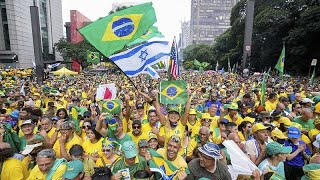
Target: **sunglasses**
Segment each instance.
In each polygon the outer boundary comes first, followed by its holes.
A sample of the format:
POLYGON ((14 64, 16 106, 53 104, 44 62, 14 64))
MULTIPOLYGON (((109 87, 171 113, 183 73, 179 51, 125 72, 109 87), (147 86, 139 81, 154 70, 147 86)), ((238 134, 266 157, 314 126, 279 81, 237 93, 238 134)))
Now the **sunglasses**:
POLYGON ((90 118, 90 116, 84 116, 84 118, 90 118))
POLYGON ((207 123, 211 122, 211 120, 209 119, 203 119, 201 120, 207 123))
POLYGON ((146 148, 147 150, 148 146, 142 146, 140 147, 139 148, 143 149, 141 148, 146 148))
POLYGON ((92 127, 88 125, 86 126, 82 126, 83 129, 89 128, 88 129, 92 127))
POLYGON ((133 126, 133 129, 140 129, 141 126, 133 126))
POLYGON ((110 152, 112 150, 110 149, 102 149, 102 152, 110 152))

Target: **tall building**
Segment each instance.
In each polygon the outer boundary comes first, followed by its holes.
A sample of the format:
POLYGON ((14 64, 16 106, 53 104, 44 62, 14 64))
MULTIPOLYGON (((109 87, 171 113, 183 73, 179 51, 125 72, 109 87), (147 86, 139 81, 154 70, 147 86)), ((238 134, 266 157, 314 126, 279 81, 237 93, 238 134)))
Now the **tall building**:
POLYGON ((191 0, 191 18, 190 23, 192 44, 211 44, 215 42, 215 38, 227 30, 230 26, 230 18, 232 7, 236 4, 238 0, 191 0))
POLYGON ((181 33, 180 38, 181 44, 180 42, 181 48, 185 48, 189 45, 191 45, 191 38, 190 25, 190 21, 185 21, 181 23, 181 33))
MULTIPOLYGON (((76 44, 84 40, 83 36, 76 30, 79 29, 82 27, 86 26, 87 24, 91 23, 91 20, 77 10, 70 10, 70 22, 66 22, 65 24, 66 32, 66 37, 67 41, 72 43, 75 44, 76 44)), ((77 60, 73 60, 72 63, 72 70, 75 71, 80 72, 81 70, 81 66, 78 62, 77 60)))
POLYGON ((62 8, 61 0, 23 0, 19 1, 13 0, 0 0, 0 8, 1 12, 0 23, 0 64, 8 66, 23 68, 26 67, 33 67, 33 60, 35 59, 34 52, 32 28, 31 21, 30 6, 37 6, 39 10, 40 31, 42 47, 42 54, 44 63, 48 63, 56 61, 63 61, 62 57, 54 50, 54 43, 58 42, 63 35, 62 8))

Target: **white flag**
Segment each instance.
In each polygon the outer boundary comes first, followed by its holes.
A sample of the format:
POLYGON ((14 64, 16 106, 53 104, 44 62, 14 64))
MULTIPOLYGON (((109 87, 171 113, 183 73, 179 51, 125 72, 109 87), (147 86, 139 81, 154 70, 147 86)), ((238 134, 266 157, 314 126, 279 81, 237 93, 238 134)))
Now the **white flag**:
POLYGON ((117 91, 116 88, 115 84, 111 83, 113 84, 107 84, 99 85, 99 87, 97 89, 96 95, 96 99, 102 99, 102 100, 106 99, 110 99, 112 100, 116 98, 117 91))

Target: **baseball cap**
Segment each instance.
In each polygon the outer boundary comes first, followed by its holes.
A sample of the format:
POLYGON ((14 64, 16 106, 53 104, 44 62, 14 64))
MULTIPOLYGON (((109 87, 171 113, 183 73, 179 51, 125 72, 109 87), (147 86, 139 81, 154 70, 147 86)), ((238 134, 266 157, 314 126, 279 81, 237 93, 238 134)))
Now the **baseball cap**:
POLYGON ((144 105, 142 103, 138 103, 140 104, 137 104, 136 109, 144 109, 144 105))
POLYGON ((156 139, 157 140, 158 139, 156 135, 154 134, 150 134, 148 139, 148 143, 151 139, 156 139))
POLYGON ((238 104, 237 103, 233 103, 227 108, 233 110, 238 110, 238 104))
POLYGON ((320 134, 318 134, 317 136, 316 134, 316 139, 315 140, 312 144, 316 147, 319 148, 320 142, 320 134))
POLYGON ((176 112, 180 115, 181 115, 178 107, 172 106, 171 106, 168 111, 168 113, 172 112, 176 112))
POLYGON ((122 149, 124 153, 125 157, 129 159, 129 158, 133 158, 133 157, 137 156, 137 152, 138 154, 136 144, 132 141, 127 141, 123 143, 122 148, 122 149))
POLYGON ((32 124, 33 124, 32 120, 30 119, 23 121, 21 125, 19 126, 22 127, 23 125, 32 124))
POLYGON ((286 126, 291 126, 292 124, 291 120, 289 118, 285 117, 282 116, 279 120, 280 125, 282 123, 286 126))
POLYGON ((138 146, 139 148, 144 147, 148 147, 149 145, 146 139, 140 139, 138 143, 138 146))
POLYGON ((41 143, 34 144, 28 145, 26 145, 26 147, 21 153, 22 155, 26 155, 32 152, 33 149, 35 148, 43 145, 42 141, 41 143))
POLYGON ((281 153, 286 154, 288 154, 292 152, 292 147, 290 146, 284 146, 280 144, 277 142, 271 142, 267 144, 266 151, 268 155, 273 155, 281 153))
POLYGON ((254 118, 247 116, 242 120, 245 121, 249 121, 250 123, 254 123, 255 122, 255 118, 254 118))
POLYGON ((222 155, 220 153, 220 149, 218 145, 214 143, 210 142, 207 143, 200 147, 198 147, 198 150, 202 153, 213 158, 217 159, 221 159, 222 157, 222 155))
POLYGON ((300 130, 296 127, 292 126, 288 128, 288 137, 291 138, 300 138, 301 134, 300 130))
POLYGON ((269 128, 265 126, 261 123, 257 123, 253 125, 252 128, 252 133, 256 133, 254 132, 261 130, 265 130, 269 128))
POLYGON ((276 127, 273 131, 272 129, 271 136, 271 137, 275 137, 279 139, 287 139, 287 136, 284 135, 282 131, 277 128, 276 127))
POLYGON ((190 115, 196 115, 197 113, 195 109, 190 109, 189 114, 190 115))
POLYGON ((213 119, 212 116, 211 118, 209 113, 203 113, 201 117, 201 119, 213 119))
POLYGON ((82 161, 78 160, 74 160, 72 161, 71 161, 67 163, 67 167, 65 172, 63 176, 65 178, 69 179, 73 179, 77 176, 82 172, 83 172, 84 168, 82 161))
POLYGON ((305 98, 300 102, 305 103, 314 103, 314 101, 312 101, 312 100, 308 98, 305 98))

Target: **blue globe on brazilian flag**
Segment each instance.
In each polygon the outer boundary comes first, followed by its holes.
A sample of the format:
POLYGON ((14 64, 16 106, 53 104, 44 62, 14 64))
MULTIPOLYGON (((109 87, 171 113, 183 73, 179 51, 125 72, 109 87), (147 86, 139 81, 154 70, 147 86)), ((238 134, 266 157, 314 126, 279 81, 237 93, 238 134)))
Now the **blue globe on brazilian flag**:
POLYGON ((112 114, 120 114, 121 110, 121 101, 119 100, 105 100, 107 101, 103 101, 102 104, 102 112, 106 112, 112 114))
POLYGON ((160 103, 165 104, 185 104, 187 100, 187 94, 186 90, 187 84, 185 81, 181 80, 178 80, 174 81, 161 81, 160 84, 160 103))

